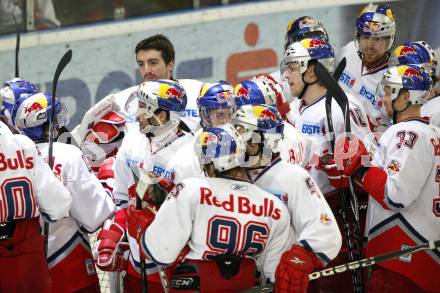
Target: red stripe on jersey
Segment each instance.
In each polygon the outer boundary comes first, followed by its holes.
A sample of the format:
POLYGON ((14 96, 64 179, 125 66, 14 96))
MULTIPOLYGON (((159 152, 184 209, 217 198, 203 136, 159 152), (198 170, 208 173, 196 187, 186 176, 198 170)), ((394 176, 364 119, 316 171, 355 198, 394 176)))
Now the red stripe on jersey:
MULTIPOLYGON (((414 253, 414 254, 378 264, 378 265, 403 275, 410 279, 427 292, 438 292, 440 285, 440 263, 439 263, 425 251, 414 253)), ((401 250, 407 246, 414 246, 420 244, 413 241, 411 237, 404 232, 399 226, 395 226, 368 241, 366 253, 367 257, 375 256, 397 250, 401 250)))

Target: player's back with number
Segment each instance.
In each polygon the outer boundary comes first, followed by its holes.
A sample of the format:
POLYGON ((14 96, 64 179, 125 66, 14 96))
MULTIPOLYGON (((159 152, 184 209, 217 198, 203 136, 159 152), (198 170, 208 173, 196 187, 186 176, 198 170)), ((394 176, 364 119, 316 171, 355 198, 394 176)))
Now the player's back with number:
POLYGON ((71 198, 69 193, 53 174, 48 166, 39 155, 35 145, 31 140, 24 136, 18 135, 0 135, 0 267, 0 292, 46 292, 50 290, 47 264, 44 255, 44 242, 40 230, 39 217, 40 213, 47 219, 53 221, 58 220, 68 215, 71 202, 71 198))
MULTIPOLYGON (((242 255, 256 258, 258 268, 267 278, 274 279, 274 273, 281 254, 288 248, 292 238, 291 229, 289 229, 290 217, 287 208, 274 196, 247 182, 220 178, 190 178, 184 180, 176 187, 176 191, 170 193, 144 237, 143 246, 144 251, 157 263, 168 264, 173 262, 183 247, 188 243, 190 251, 187 255, 185 264, 197 267, 201 285, 200 290, 220 288, 227 290, 236 290, 255 285, 255 263, 246 258, 242 260, 238 272, 228 279, 208 272, 212 270, 217 272, 215 261, 209 260, 212 256, 225 255, 242 255)), ((171 281, 178 280, 178 274, 171 281)))

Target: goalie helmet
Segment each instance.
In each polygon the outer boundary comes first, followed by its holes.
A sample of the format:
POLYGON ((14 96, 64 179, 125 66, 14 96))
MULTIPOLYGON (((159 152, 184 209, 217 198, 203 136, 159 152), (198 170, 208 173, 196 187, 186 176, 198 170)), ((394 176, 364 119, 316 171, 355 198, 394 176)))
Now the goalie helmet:
POLYGON ((259 105, 263 104, 272 105, 276 105, 278 91, 276 89, 266 78, 255 78, 257 79, 247 80, 237 84, 234 89, 234 93, 235 103, 238 108, 244 105, 259 105))
MULTIPOLYGON (((13 108, 11 117, 14 126, 21 130, 24 134, 36 142, 40 142, 44 141, 47 134, 48 124, 50 121, 50 114, 52 106, 51 101, 52 95, 41 93, 37 93, 20 97, 16 102, 13 108)), ((69 124, 69 117, 65 108, 59 101, 59 99, 55 97, 55 112, 54 127, 58 129, 69 124)))
POLYGON ((30 82, 23 80, 19 78, 15 78, 11 80, 4 83, 3 88, 0 89, 0 104, 1 106, 0 115, 6 116, 10 121, 13 106, 14 106, 16 100, 25 95, 34 94, 38 92, 38 90, 35 85, 30 82))
POLYGON ((366 5, 359 15, 356 21, 356 44, 357 48, 360 48, 359 44, 359 40, 360 36, 367 36, 375 38, 386 38, 388 41, 386 47, 386 51, 390 50, 394 42, 396 29, 396 25, 394 16, 389 4, 370 4, 366 5))
POLYGON ((277 148, 279 141, 283 138, 284 128, 284 123, 276 108, 268 105, 244 105, 235 112, 233 118, 233 123, 242 135, 245 142, 249 141, 252 137, 254 132, 259 132, 263 135, 264 141, 264 146, 271 151, 277 148))
POLYGON ((286 50, 284 55, 282 72, 284 72, 289 63, 294 63, 298 65, 300 69, 301 74, 304 74, 308 67, 310 61, 315 60, 323 65, 329 72, 333 72, 334 58, 335 54, 333 49, 331 45, 322 40, 318 39, 311 39, 309 38, 290 44, 286 50))
POLYGON ((401 65, 388 68, 384 74, 380 84, 381 90, 386 93, 385 87, 388 87, 391 99, 391 101, 395 100, 399 96, 400 90, 404 89, 408 91, 410 95, 409 101, 413 104, 424 104, 431 88, 431 83, 430 76, 421 68, 415 65, 401 65))
POLYGON ((293 19, 288 23, 287 30, 285 37, 285 49, 291 44, 306 38, 312 38, 321 39, 328 43, 329 39, 326 29, 323 24, 314 18, 310 16, 303 16, 296 19, 293 19))
POLYGON ((210 127, 215 125, 224 124, 230 122, 231 117, 234 109, 233 96, 233 87, 228 83, 224 81, 213 83, 205 83, 202 85, 200 93, 197 99, 197 103, 199 110, 201 120, 204 127, 210 127), (219 109, 226 109, 224 110, 217 110, 219 109))
POLYGON ((204 129, 196 139, 195 146, 195 150, 198 157, 199 161, 202 166, 206 165, 212 162, 216 171, 221 172, 229 170, 239 166, 245 153, 245 145, 242 138, 234 127, 230 124, 226 124, 221 126, 208 128, 204 129))
POLYGON ((428 43, 424 41, 420 41, 416 42, 408 42, 401 45, 396 48, 393 52, 391 56, 390 63, 395 66, 412 64, 417 65, 423 68, 432 78, 436 78, 437 59, 435 55, 434 51, 428 43))

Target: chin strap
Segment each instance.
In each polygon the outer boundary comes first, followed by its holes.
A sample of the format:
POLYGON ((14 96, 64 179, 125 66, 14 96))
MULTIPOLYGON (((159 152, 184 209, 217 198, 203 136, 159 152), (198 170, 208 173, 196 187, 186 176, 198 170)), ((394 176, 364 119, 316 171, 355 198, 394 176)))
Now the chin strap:
MULTIPOLYGON (((303 89, 297 98, 302 99, 303 95, 304 95, 306 90, 307 90, 308 86, 315 84, 318 80, 318 79, 317 77, 315 81, 310 83, 306 82, 304 78, 305 74, 304 72, 302 75, 302 80, 305 85, 303 89)), ((311 62, 310 64, 312 64, 311 62)))
POLYGON ((395 101, 397 100, 393 100, 392 103, 393 115, 392 120, 393 118, 393 123, 397 123, 397 114, 401 113, 407 110, 412 104, 411 100, 410 102, 409 100, 405 108, 399 111, 395 109, 395 101))

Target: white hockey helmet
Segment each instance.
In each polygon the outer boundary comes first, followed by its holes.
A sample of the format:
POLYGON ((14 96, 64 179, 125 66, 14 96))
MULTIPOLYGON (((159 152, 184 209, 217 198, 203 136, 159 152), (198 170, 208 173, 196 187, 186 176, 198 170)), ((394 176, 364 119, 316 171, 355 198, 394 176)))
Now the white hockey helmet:
POLYGON ((308 38, 291 44, 287 48, 284 54, 282 73, 285 69, 290 63, 297 63, 299 66, 301 74, 305 73, 311 60, 316 60, 322 64, 329 72, 333 72, 334 60, 334 51, 331 45, 320 39, 312 39, 308 38))
POLYGON ((383 92, 385 87, 389 87, 391 99, 391 101, 395 100, 398 97, 401 90, 407 90, 410 95, 409 101, 413 104, 424 104, 429 94, 431 87, 431 78, 422 68, 415 65, 402 65, 398 66, 394 66, 387 69, 379 85, 383 92))

